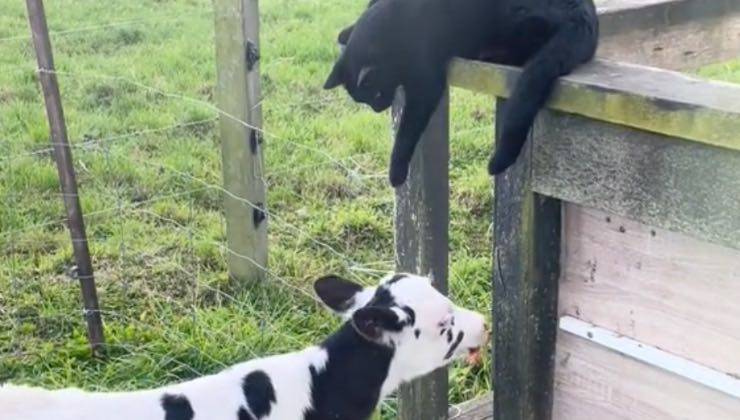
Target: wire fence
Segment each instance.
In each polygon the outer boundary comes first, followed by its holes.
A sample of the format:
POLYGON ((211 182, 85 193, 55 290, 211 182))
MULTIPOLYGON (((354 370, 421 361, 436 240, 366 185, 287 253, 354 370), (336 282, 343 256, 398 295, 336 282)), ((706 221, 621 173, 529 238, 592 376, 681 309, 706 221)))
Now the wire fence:
MULTIPOLYGON (((44 121, 11 121, 11 115, 0 122, 23 127, 0 131, 0 187, 3 201, 0 225, 0 371, 30 382, 58 381, 65 364, 47 353, 52 349, 84 363, 69 369, 68 375, 78 375, 76 385, 99 389, 133 387, 134 379, 123 379, 134 370, 140 375, 135 382, 137 387, 206 374, 240 360, 275 352, 293 350, 310 343, 319 332, 329 332, 332 324, 315 303, 310 280, 321 271, 334 270, 367 285, 394 267, 392 243, 386 236, 384 249, 366 241, 380 230, 391 235, 393 197, 386 185, 383 152, 376 149, 337 153, 305 133, 257 128, 219 108, 208 95, 162 88, 148 77, 104 73, 68 65, 68 58, 57 52, 58 77, 63 88, 62 98, 73 134, 95 125, 94 134, 73 135, 71 142, 97 283, 101 296, 101 311, 108 335, 106 368, 83 355, 84 320, 74 276, 74 266, 53 165, 53 145, 38 131, 47 128, 44 121), (267 190, 269 207, 235 196, 221 186, 217 122, 225 118, 262 133, 268 162, 261 178, 267 190), (269 223, 270 263, 266 267, 227 246, 221 204, 225 195, 265 212, 269 223), (120 115, 108 116, 116 124, 102 125, 101 110, 81 105, 80 95, 68 93, 92 83, 101 89, 184 110, 184 117, 167 123, 144 121, 137 127, 120 115), (308 223, 311 209, 304 206, 311 183, 305 179, 319 173, 331 183, 325 198, 350 204, 365 193, 374 197, 355 209, 363 218, 362 205, 380 207, 387 225, 349 221, 337 230, 330 216, 320 223, 308 223), (226 263, 228 254, 248 261, 267 273, 268 282, 248 289, 228 278, 226 263), (36 364, 37 377, 29 376, 27 366, 36 364)), ((76 37, 92 37, 113 29, 159 25, 179 26, 197 19, 212 22, 212 11, 125 19, 99 25, 82 24, 51 32, 53 42, 73 42, 76 37)), ((338 95, 271 105, 266 111, 268 128, 270 113, 283 114, 308 107, 325 107, 346 99, 338 95)), ((41 98, 18 98, 0 88, 0 107, 43 115, 41 98)), ((0 51, 30 48, 28 33, 0 37, 0 51)), ((4 67, 5 77, 37 71, 26 53, 22 56, 28 63, 4 67)), ((281 65, 267 60, 262 68, 281 65)))

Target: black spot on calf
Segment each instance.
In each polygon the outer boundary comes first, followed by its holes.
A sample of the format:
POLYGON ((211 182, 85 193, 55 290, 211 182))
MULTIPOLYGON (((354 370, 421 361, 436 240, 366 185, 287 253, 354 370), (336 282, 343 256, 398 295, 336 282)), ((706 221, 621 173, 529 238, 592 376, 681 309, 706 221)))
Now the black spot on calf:
POLYGON ((449 349, 447 353, 444 358, 448 359, 453 356, 453 355, 455 351, 462 341, 462 340, 464 336, 464 332, 463 331, 459 331, 455 340, 451 347, 449 349))
POLYGON ((415 325, 416 318, 415 315, 415 311, 411 308, 408 306, 403 306, 401 309, 407 314, 408 318, 407 324, 412 326, 415 325))
POLYGON ((258 370, 250 373, 243 379, 242 388, 249 408, 252 414, 258 418, 267 417, 271 411, 271 405, 277 402, 275 392, 270 379, 268 375, 263 371, 258 370))
POLYGON ((161 399, 161 405, 165 413, 164 420, 192 420, 195 414, 188 399, 183 395, 176 395, 164 394, 161 399))
POLYGON ((404 274, 395 274, 395 275, 391 277, 391 279, 387 281, 386 285, 391 285, 397 282, 406 277, 406 275, 404 274))

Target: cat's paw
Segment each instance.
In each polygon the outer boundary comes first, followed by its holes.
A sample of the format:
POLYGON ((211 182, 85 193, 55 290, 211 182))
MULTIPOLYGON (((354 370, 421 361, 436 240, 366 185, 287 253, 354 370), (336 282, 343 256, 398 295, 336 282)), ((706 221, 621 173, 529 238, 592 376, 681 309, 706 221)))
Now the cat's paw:
POLYGON ((408 163, 396 162, 392 162, 390 166, 389 173, 389 178, 390 184, 394 187, 398 187, 404 184, 408 176, 409 168, 408 163))
POLYGON ((517 158, 517 154, 504 153, 500 151, 497 152, 490 158, 488 166, 488 171, 490 175, 497 175, 502 173, 516 162, 517 158))

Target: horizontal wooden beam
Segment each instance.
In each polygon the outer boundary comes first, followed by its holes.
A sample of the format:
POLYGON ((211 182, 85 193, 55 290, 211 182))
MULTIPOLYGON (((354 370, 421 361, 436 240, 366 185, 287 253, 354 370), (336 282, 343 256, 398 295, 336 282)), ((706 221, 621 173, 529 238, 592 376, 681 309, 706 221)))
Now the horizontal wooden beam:
MULTIPOLYGON (((600 60, 595 60, 560 80, 548 105, 552 109, 580 115, 594 119, 709 145, 740 151, 740 85, 700 80, 680 73, 641 66, 600 60)), ((451 64, 450 81, 451 85, 499 97, 508 97, 516 80, 521 72, 519 68, 465 60, 456 60, 451 64)))
POLYGON ((727 420, 740 418, 740 400, 664 370, 626 356, 573 334, 561 331, 558 336, 556 363, 555 397, 552 420, 637 419, 698 419, 727 420))
POLYGON ((710 1, 702 0, 600 0, 597 6, 600 24, 600 34, 602 38, 606 38, 623 33, 638 30, 657 30, 667 27, 725 18, 731 15, 740 14, 740 0, 714 0, 710 1))
POLYGON ((740 314, 740 267, 740 250, 717 245, 609 213, 568 203, 563 208, 563 240, 558 308, 559 315, 569 315, 656 347, 722 372, 740 374, 740 329, 738 325, 740 314))
POLYGON ((740 248, 740 153, 621 126, 553 111, 541 112, 533 131, 533 189, 541 194, 626 217, 630 219, 736 249, 740 248))
POLYGON ((600 45, 596 57, 674 70, 696 69, 709 64, 726 61, 740 57, 740 0, 600 0, 598 4, 600 27, 600 45))
POLYGON ((680 376, 736 398, 740 398, 740 379, 735 378, 726 373, 720 372, 689 360, 672 354, 628 337, 583 321, 571 316, 562 316, 559 322, 559 328, 562 330, 624 355, 680 376))
POLYGON ((488 393, 480 397, 452 407, 450 408, 448 418, 450 420, 492 420, 493 418, 492 406, 493 398, 493 393, 488 393))

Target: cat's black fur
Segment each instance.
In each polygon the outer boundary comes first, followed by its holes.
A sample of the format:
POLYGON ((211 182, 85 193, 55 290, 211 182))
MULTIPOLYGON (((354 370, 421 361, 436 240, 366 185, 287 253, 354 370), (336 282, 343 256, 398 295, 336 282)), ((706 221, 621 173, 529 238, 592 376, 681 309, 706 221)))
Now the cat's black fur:
POLYGON ((342 84, 355 101, 367 104, 379 113, 392 105, 396 88, 403 86, 406 96, 406 103, 393 148, 390 166, 390 182, 394 187, 405 182, 414 150, 445 89, 448 63, 455 56, 525 67, 505 106, 501 128, 497 134, 496 150, 489 163, 489 173, 499 174, 516 161, 537 113, 548 98, 556 79, 594 57, 598 38, 598 22, 593 0, 373 0, 354 25, 342 31, 339 36, 340 44, 346 45, 325 84, 327 90, 342 84))

